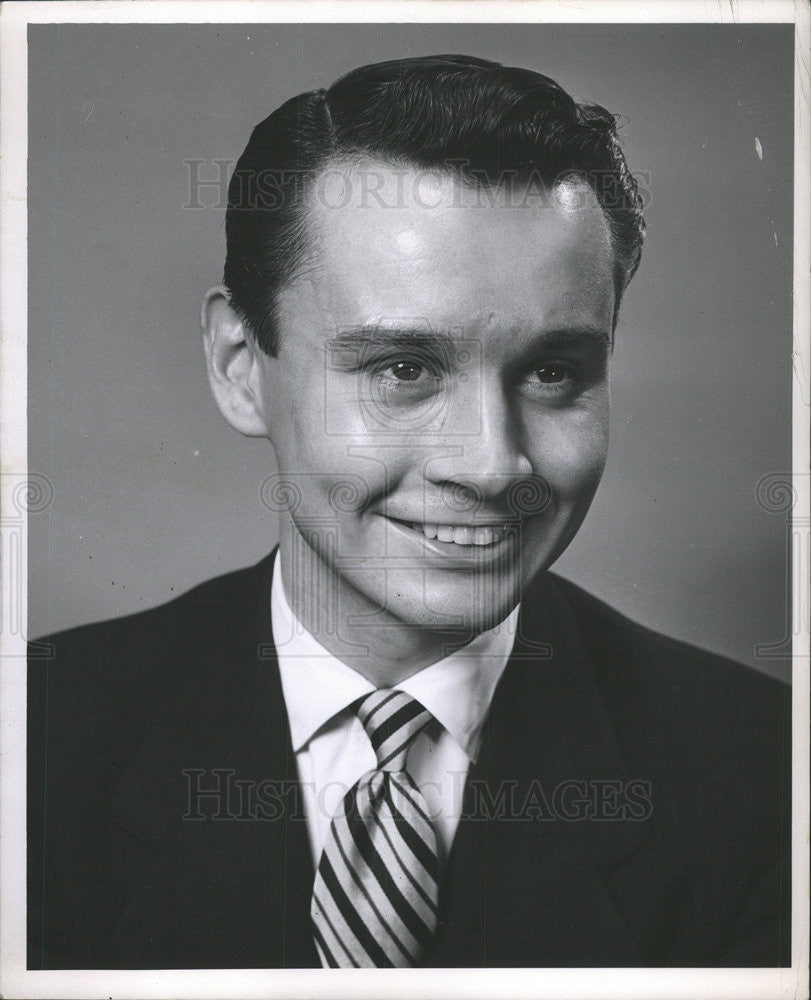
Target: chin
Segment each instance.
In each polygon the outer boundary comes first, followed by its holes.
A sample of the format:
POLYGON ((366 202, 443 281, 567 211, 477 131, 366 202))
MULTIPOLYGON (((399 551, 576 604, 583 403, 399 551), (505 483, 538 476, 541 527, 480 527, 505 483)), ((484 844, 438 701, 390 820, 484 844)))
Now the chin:
POLYGON ((414 593, 409 600, 390 604, 389 609, 403 623, 428 630, 471 637, 496 626, 508 616, 520 600, 520 587, 516 581, 515 585, 500 589, 495 593, 488 593, 472 587, 434 588, 428 587, 424 593, 414 593))

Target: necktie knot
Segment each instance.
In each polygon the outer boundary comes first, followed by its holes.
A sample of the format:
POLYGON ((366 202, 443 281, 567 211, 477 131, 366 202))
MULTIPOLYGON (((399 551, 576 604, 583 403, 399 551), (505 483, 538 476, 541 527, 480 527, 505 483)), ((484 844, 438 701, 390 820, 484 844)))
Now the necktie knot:
POLYGON ((377 759, 377 769, 394 772, 405 770, 405 763, 409 748, 414 740, 431 721, 432 715, 414 699, 400 690, 379 689, 366 696, 356 708, 356 713, 370 740, 377 759))

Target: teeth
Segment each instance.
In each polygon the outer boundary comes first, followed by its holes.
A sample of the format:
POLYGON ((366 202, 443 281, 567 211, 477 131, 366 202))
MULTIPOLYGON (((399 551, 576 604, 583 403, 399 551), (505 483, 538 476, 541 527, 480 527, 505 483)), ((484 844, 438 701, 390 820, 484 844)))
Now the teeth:
POLYGON ((497 538, 497 531, 490 527, 483 526, 475 528, 474 544, 481 545, 487 545, 492 543, 497 538))
POLYGON ((482 546, 489 545, 505 537, 507 530, 505 526, 462 526, 426 524, 411 521, 411 527, 431 539, 435 538, 443 542, 469 546, 473 545, 482 546))

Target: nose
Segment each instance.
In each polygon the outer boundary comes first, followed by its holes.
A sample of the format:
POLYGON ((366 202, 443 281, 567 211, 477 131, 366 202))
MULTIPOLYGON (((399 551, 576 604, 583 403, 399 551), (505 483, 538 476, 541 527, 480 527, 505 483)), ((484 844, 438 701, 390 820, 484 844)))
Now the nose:
POLYGON ((459 496, 466 491, 482 502, 500 497, 533 475, 532 463, 525 450, 524 432, 503 386, 482 381, 473 384, 466 391, 458 393, 449 405, 441 434, 442 454, 427 461, 425 471, 429 481, 444 488, 449 487, 459 496))

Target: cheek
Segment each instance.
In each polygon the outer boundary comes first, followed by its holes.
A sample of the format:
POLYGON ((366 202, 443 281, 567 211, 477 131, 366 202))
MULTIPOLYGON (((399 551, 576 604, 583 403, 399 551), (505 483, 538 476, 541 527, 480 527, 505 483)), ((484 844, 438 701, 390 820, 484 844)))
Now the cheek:
POLYGON ((285 412, 278 414, 279 425, 286 428, 285 434, 288 448, 293 454, 293 460, 301 464, 305 463, 317 471, 329 472, 357 464, 357 459, 352 457, 373 445, 357 388, 339 384, 322 373, 314 384, 304 386, 289 394, 285 401, 285 412))
POLYGON ((372 505, 398 486, 407 470, 418 460, 424 461, 424 455, 411 455, 401 440, 382 434, 370 434, 367 425, 353 413, 331 413, 329 421, 324 421, 321 408, 304 405, 305 400, 293 401, 287 415, 281 455, 277 450, 279 464, 291 478, 300 480, 305 496, 301 511, 311 515, 317 508, 328 509, 348 526, 350 520, 363 517, 372 505))
POLYGON ((532 457, 533 471, 546 480, 559 501, 574 501, 591 497, 598 486, 605 465, 608 445, 608 427, 607 414, 593 414, 569 416, 546 427, 536 439, 532 457))

